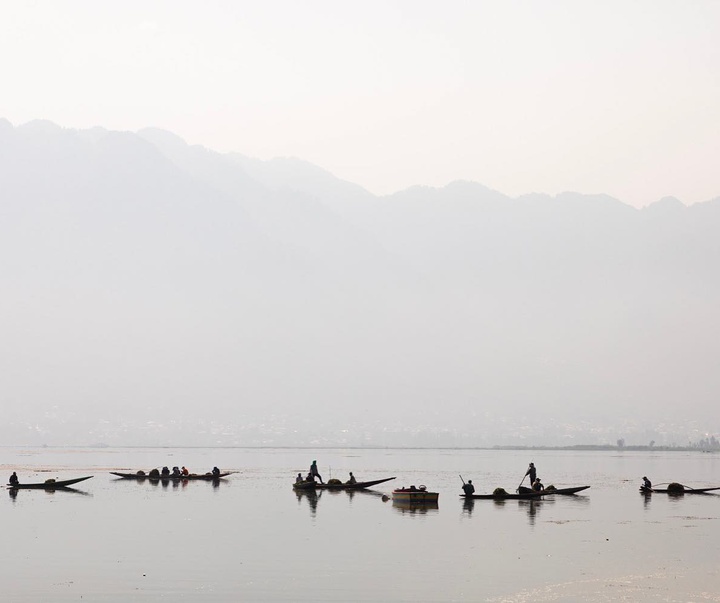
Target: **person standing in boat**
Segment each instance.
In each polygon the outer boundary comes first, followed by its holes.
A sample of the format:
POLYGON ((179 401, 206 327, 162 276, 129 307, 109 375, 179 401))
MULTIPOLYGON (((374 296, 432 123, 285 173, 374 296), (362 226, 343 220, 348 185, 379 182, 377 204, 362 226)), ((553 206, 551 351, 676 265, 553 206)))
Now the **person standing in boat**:
POLYGON ((317 465, 317 461, 313 459, 313 461, 310 468, 310 473, 313 477, 313 478, 312 482, 316 476, 322 485, 324 483, 318 471, 317 465))
POLYGON ((544 486, 541 482, 540 478, 536 478, 533 483, 532 486, 532 490, 536 492, 539 492, 544 490, 544 486))
POLYGON ((466 496, 470 496, 475 493, 475 488, 472 482, 472 480, 468 480, 468 482, 463 484, 462 488, 466 496))
POLYGON ((526 472, 525 477, 529 476, 530 480, 530 484, 532 488, 536 479, 536 469, 533 462, 530 462, 529 465, 528 469, 526 472))
POLYGON ((652 486, 652 484, 650 480, 645 476, 643 476, 643 489, 650 490, 651 490, 652 486))
POLYGON ((356 484, 357 482, 357 481, 352 472, 349 472, 349 480, 345 483, 350 484, 356 484))
POLYGON ((9 479, 9 482, 10 486, 15 486, 19 485, 19 480, 17 476, 16 472, 13 472, 9 479))

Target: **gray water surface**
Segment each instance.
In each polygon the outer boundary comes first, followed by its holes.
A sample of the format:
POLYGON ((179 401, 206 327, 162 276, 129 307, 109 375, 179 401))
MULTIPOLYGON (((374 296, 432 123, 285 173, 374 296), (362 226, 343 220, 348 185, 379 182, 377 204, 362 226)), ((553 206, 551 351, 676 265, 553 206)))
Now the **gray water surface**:
POLYGON ((639 495, 640 478, 647 474, 655 483, 678 481, 694 487, 720 485, 720 455, 682 452, 433 450, 283 449, 28 449, 0 448, 4 480, 14 469, 27 482, 95 475, 72 491, 7 491, 1 506, 2 538, 0 570, 5 600, 16 602, 63 601, 267 601, 427 602, 439 601, 720 601, 720 495, 639 495), (532 501, 465 501, 460 498, 460 477, 474 480, 479 494, 501 486, 513 492, 532 459, 544 483, 558 486, 591 485, 580 495, 532 501), (217 485, 205 482, 158 484, 115 479, 108 471, 148 469, 164 465, 184 465, 198 473, 216 466, 239 472, 217 485), (320 492, 315 496, 296 493, 290 488, 295 475, 306 470, 315 458, 324 478, 346 479, 350 470, 361 480, 398 476, 370 492, 320 492), (437 507, 403 507, 381 497, 394 488, 422 484, 440 493, 437 507))

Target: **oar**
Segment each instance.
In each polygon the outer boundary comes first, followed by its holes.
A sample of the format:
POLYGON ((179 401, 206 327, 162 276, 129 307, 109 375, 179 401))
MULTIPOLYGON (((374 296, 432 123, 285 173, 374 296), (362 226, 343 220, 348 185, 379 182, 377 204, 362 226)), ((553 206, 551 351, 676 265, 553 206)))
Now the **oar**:
POLYGON ((519 485, 516 491, 517 493, 524 482, 526 476, 527 478, 527 473, 523 476, 522 480, 519 485))

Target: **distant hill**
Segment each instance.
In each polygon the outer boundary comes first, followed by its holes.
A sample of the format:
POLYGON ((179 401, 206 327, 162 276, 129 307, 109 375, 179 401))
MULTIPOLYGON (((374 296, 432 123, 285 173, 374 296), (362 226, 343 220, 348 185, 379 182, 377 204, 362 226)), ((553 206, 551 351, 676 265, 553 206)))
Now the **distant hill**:
POLYGON ((474 182, 454 182, 442 188, 416 187, 380 198, 307 162, 289 158, 264 161, 188 145, 172 133, 150 128, 137 133, 65 129, 46 121, 14 126, 0 119, 0 254, 4 291, 0 299, 4 384, 0 396, 17 442, 202 443, 380 443, 390 432, 394 441, 416 443, 434 432, 469 445, 612 443, 619 437, 670 444, 694 431, 720 431, 715 409, 720 381, 715 365, 720 349, 720 198, 689 206, 669 197, 639 211, 608 196, 569 192, 554 196, 529 194, 514 199, 474 182))

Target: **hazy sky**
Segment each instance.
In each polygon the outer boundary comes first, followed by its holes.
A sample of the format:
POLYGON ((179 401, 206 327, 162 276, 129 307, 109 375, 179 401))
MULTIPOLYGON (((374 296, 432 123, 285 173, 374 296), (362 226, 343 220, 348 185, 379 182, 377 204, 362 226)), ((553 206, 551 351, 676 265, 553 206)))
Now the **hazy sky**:
POLYGON ((299 156, 382 195, 416 184, 439 186, 456 179, 474 180, 511 195, 533 192, 605 192, 638 207, 670 194, 689 204, 720 196, 717 162, 720 155, 720 2, 714 0, 672 1, 443 1, 167 1, 0 1, 0 116, 18 125, 33 119, 48 119, 66 127, 136 130, 150 125, 171 130, 192 143, 266 159, 278 156, 299 156))

